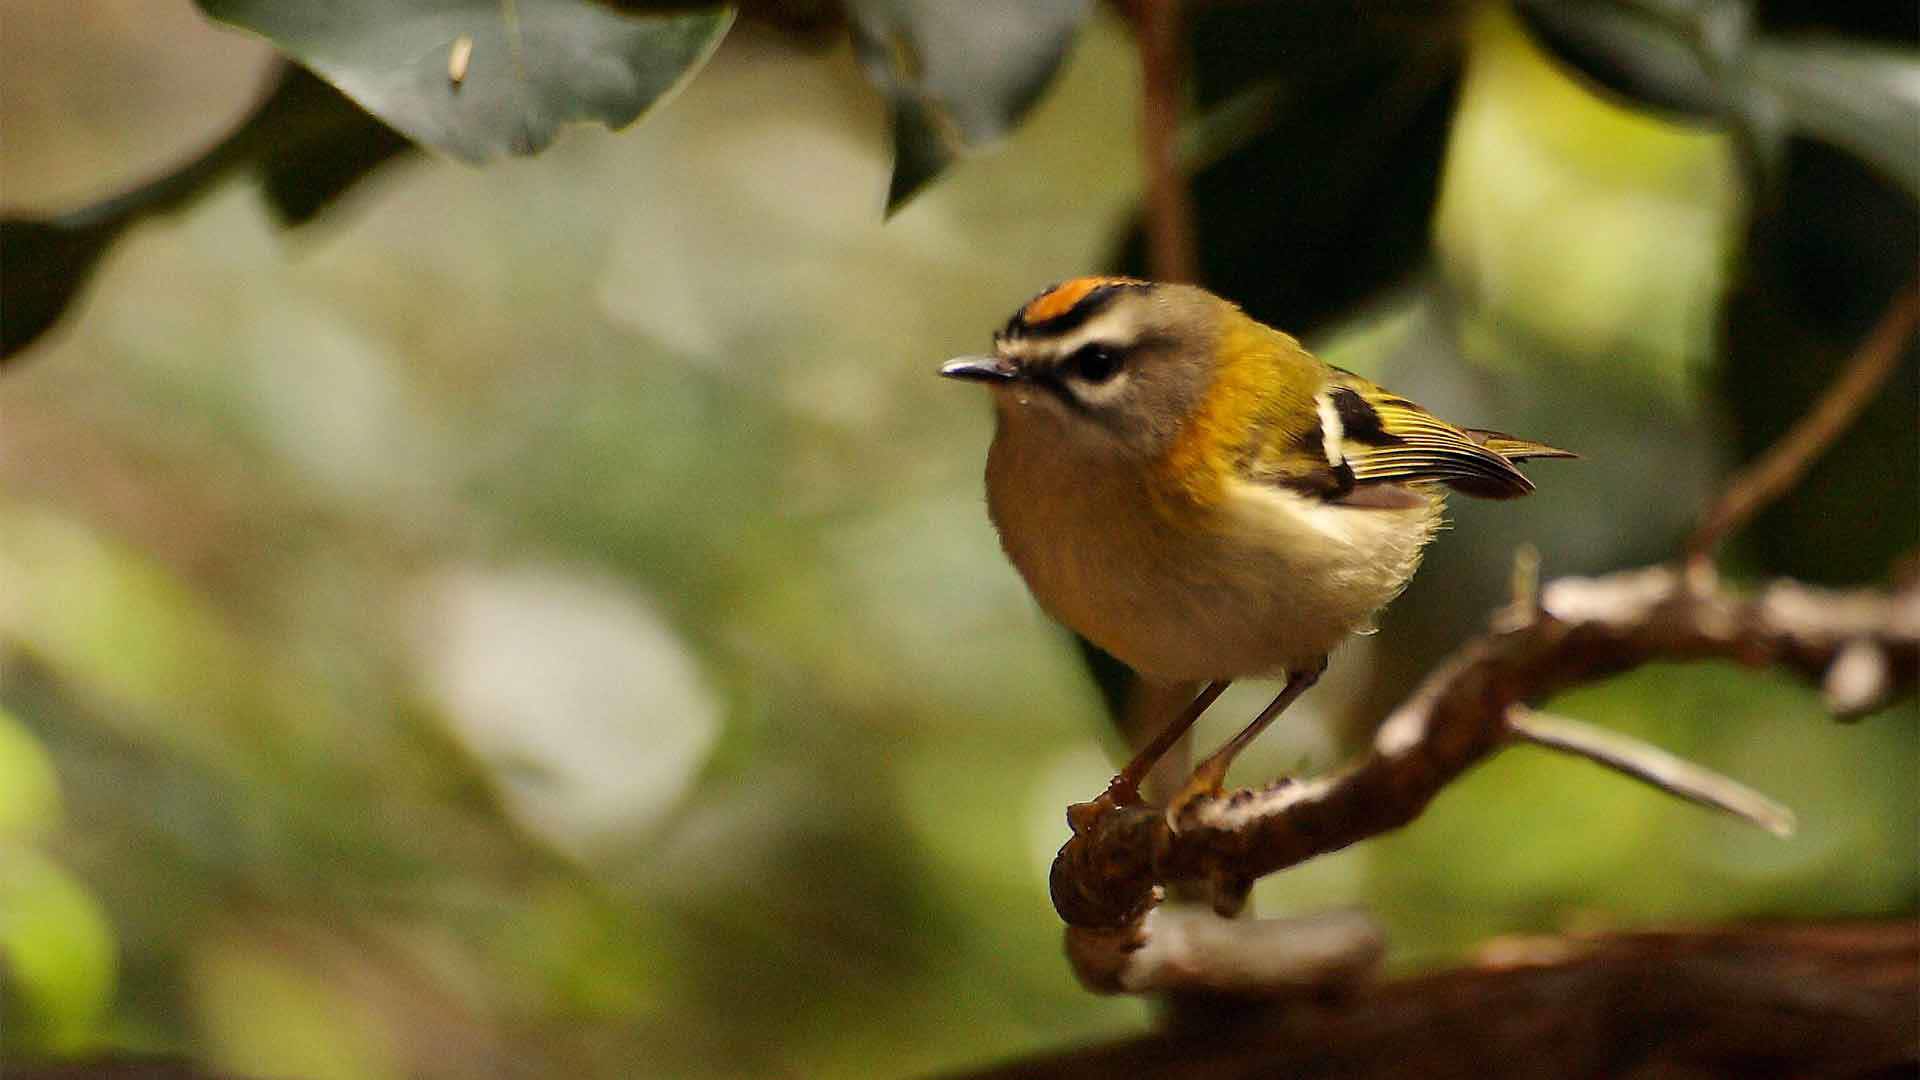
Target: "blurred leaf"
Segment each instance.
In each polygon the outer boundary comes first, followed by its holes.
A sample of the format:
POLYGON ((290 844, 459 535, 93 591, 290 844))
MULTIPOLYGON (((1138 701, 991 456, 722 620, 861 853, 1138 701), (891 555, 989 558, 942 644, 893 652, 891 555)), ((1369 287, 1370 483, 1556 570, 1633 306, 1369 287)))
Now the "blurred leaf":
POLYGON ((1132 671, 1121 661, 1075 632, 1072 637, 1079 648, 1083 662, 1099 693, 1109 716, 1117 722, 1124 717, 1134 678, 1132 671))
POLYGON ((0 314, 0 362, 5 362, 52 327, 81 291, 104 252, 126 227, 146 215, 177 209, 193 201, 244 159, 257 138, 255 120, 267 112, 286 76, 276 75, 271 92, 249 119, 200 156, 173 171, 87 207, 46 219, 10 215, 0 219, 0 314))
POLYGON ((0 364, 33 342, 56 323, 90 277, 94 267, 129 219, 125 218, 71 223, 60 220, 41 221, 8 217, 0 220, 0 281, 6 284, 0 296, 0 364))
POLYGON ((407 1075, 395 1027, 406 1019, 380 1010, 326 976, 352 958, 327 954, 331 941, 317 934, 310 939, 302 930, 236 931, 222 927, 221 935, 201 944, 192 969, 193 994, 208 1059, 238 1076, 306 1076, 319 1080, 377 1080, 407 1075))
POLYGON ((261 140, 254 165, 266 200, 284 226, 304 225, 377 167, 413 148, 414 143, 361 108, 327 82, 291 63, 276 89, 250 124, 269 131, 261 140))
POLYGON ((845 22, 845 14, 837 0, 740 0, 738 7, 743 17, 771 26, 784 34, 789 42, 812 48, 826 48, 841 40, 837 32, 845 22))
POLYGON ((103 254, 127 227, 150 215, 174 211, 193 203, 237 168, 258 169, 266 197, 284 225, 303 224, 377 166, 406 150, 411 144, 328 85, 295 65, 277 66, 257 107, 213 147, 172 171, 98 203, 50 218, 5 217, 0 227, 0 363, 12 357, 54 326, 81 292, 103 254))
POLYGON ((1088 0, 849 0, 856 48, 870 79, 886 95, 891 111, 895 161, 887 206, 891 214, 952 162, 1007 134, 1036 102, 1052 78, 1088 12, 1088 0))
POLYGON ((199 0, 207 14, 262 35, 404 135, 477 163, 506 154, 533 154, 549 145, 562 123, 589 119, 617 129, 629 124, 698 69, 711 54, 733 19, 730 7, 676 14, 621 12, 590 0, 470 0, 438 3, 353 0, 317 5, 295 0, 199 0), (472 46, 461 79, 450 74, 450 56, 463 39, 472 46))
POLYGON ((15 645, 104 707, 102 718, 125 737, 174 752, 232 779, 273 775, 288 778, 305 765, 290 753, 303 737, 325 737, 324 701, 277 663, 262 641, 239 633, 210 599, 144 553, 61 516, 20 503, 0 503, 0 577, 14 586, 0 612, 0 639, 15 645))
POLYGON ((59 865, 26 845, 0 842, 0 968, 12 1007, 7 1010, 7 1049, 16 1052, 34 1048, 63 1054, 86 1048, 111 1004, 117 979, 117 949, 112 925, 85 886, 59 865))
MULTIPOLYGON (((1733 111, 1725 89, 1709 70, 1698 40, 1705 34, 1706 5, 1701 6, 1697 17, 1690 18, 1684 4, 1657 12, 1653 6, 1625 0, 1575 0, 1568 2, 1521 0, 1516 7, 1523 23, 1553 54, 1605 88, 1641 103, 1698 119, 1720 117, 1733 111)), ((1721 20, 1739 11, 1731 5, 1720 5, 1721 20)))
POLYGON ((1903 185, 1910 195, 1920 195, 1920 53, 1837 41, 1805 40, 1789 42, 1759 42, 1751 56, 1752 79, 1784 111, 1792 128, 1855 155, 1903 185))
POLYGON ((1737 244, 1748 207, 1735 138, 1723 132, 1677 126, 1659 116, 1592 93, 1589 85, 1552 58, 1507 10, 1494 5, 1474 24, 1468 79, 1451 124, 1444 190, 1433 227, 1438 261, 1447 284, 1461 295, 1468 354, 1481 364, 1512 369, 1521 355, 1511 347, 1530 338, 1528 351, 1615 377, 1630 394, 1656 388, 1678 401, 1692 400, 1714 350, 1715 315, 1737 266, 1737 244))
MULTIPOLYGON (((1420 18, 1340 19, 1325 5, 1228 6, 1203 8, 1194 18, 1193 37, 1197 96, 1214 107, 1189 126, 1189 141, 1203 158, 1221 154, 1191 178, 1202 280, 1242 304, 1255 316, 1300 334, 1323 327, 1400 281, 1427 258, 1448 128, 1459 86, 1460 56, 1445 8, 1420 18)), ((1144 271, 1143 235, 1136 225, 1114 261, 1127 273, 1144 271)))
MULTIPOLYGON (((1776 202, 1794 211, 1754 214, 1745 243, 1746 259, 1722 317, 1726 359, 1719 372, 1720 390, 1732 414, 1734 447, 1741 461, 1757 456, 1795 422, 1835 379, 1896 291, 1910 282, 1920 258, 1920 205, 1857 159, 1818 143, 1796 140, 1789 145, 1776 202)), ((1890 562, 1912 548, 1920 534, 1920 457, 1914 453, 1914 402, 1920 399, 1920 349, 1909 344, 1906 358, 1873 402, 1793 490, 1761 514, 1736 549, 1757 560, 1756 570, 1830 584, 1852 584, 1884 580, 1890 562)))
POLYGON ((1639 103, 1698 119, 1736 123, 1766 174, 1772 176, 1786 139, 1794 133, 1816 138, 1861 157, 1920 197, 1920 52, 1818 35, 1773 36, 1756 33, 1750 5, 1682 0, 1521 0, 1517 8, 1529 28, 1559 57, 1603 87, 1639 103))
POLYGON ((5 708, 0 707, 0 842, 37 837, 51 830, 61 820, 62 804, 59 782, 52 760, 45 747, 5 708))

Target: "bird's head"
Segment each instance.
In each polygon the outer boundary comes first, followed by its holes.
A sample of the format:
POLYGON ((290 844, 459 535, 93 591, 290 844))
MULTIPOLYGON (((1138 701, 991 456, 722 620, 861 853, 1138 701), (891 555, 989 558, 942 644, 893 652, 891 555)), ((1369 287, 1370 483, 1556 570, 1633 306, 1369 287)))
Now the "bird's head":
POLYGON ((1224 327, 1238 309, 1200 288, 1117 277, 1081 277, 1055 285, 1022 306, 995 335, 992 353, 951 359, 939 372, 950 378, 984 383, 993 389, 1001 425, 1040 438, 1059 441, 1061 447, 1096 454, 1151 455, 1165 447, 1200 404, 1220 362, 1218 355, 1224 327))

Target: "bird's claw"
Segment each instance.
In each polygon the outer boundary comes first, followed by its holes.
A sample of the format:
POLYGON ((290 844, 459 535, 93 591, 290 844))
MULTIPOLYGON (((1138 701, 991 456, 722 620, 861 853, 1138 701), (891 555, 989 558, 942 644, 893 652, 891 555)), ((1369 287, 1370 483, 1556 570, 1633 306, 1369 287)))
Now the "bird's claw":
POLYGON ((1227 762, 1210 759, 1196 769, 1183 787, 1167 804, 1166 819, 1169 828, 1177 833, 1191 820, 1191 812, 1203 803, 1218 798, 1223 794, 1227 762))
POLYGON ((1125 774, 1114 776, 1105 791, 1091 801, 1072 804, 1067 808, 1067 818, 1071 831, 1076 835, 1082 835, 1089 831, 1102 819, 1119 809, 1140 804, 1141 800, 1137 785, 1125 774))

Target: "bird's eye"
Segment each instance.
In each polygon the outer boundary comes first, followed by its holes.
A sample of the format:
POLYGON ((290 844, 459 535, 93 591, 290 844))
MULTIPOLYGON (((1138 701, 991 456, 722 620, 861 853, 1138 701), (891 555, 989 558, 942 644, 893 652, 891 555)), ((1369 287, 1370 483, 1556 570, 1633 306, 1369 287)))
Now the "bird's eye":
POLYGON ((1069 358, 1068 367, 1073 375, 1087 383, 1101 383, 1113 377, 1120 370, 1121 360, 1118 352, 1106 346, 1091 343, 1076 350, 1069 358))

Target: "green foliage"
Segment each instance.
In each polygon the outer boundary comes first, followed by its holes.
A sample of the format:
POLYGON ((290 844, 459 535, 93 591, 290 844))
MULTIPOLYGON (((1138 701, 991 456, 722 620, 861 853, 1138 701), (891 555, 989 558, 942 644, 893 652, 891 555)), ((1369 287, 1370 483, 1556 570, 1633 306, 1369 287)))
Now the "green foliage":
POLYGON ((1788 139, 1794 135, 1818 139, 1868 161, 1917 197, 1920 192, 1920 93, 1920 58, 1911 50, 1823 36, 1764 34, 1750 5, 1689 0, 1523 0, 1518 9, 1553 47, 1603 84, 1640 101, 1696 118, 1735 125, 1765 171, 1776 174, 1788 139))
POLYGON ((109 918, 83 884, 50 857, 25 843, 0 839, 0 955, 6 959, 0 985, 6 992, 9 1048, 36 1048, 55 1053, 72 1054, 96 1048, 113 998, 117 973, 116 940, 109 918))
POLYGON ((60 824, 62 805, 58 780, 51 759, 42 745, 5 708, 0 708, 0 841, 26 840, 43 836, 60 824))
POLYGON ((706 61, 733 18, 729 8, 680 15, 616 11, 590 0, 519 0, 507 3, 394 3, 375 0, 317 6, 280 0, 200 0, 208 15, 260 34, 405 136, 476 163, 506 154, 534 154, 548 145, 563 122, 593 120, 615 129, 629 125, 706 61), (467 42, 464 64, 452 56, 461 41, 467 42))
MULTIPOLYGON (((1255 107, 1259 123, 1234 125, 1253 132, 1204 163, 1192 179, 1202 278, 1264 320, 1307 334, 1329 326, 1405 280, 1427 261, 1449 125, 1460 87, 1462 20, 1450 6, 1383 19, 1351 19, 1322 4, 1208 5, 1197 10, 1193 31, 1195 92, 1203 119, 1255 107)), ((1146 274, 1143 232, 1135 226, 1115 260, 1129 272, 1146 274)))
POLYGON ((1005 136, 1022 119, 1048 85, 1087 14, 1090 0, 998 0, 961 4, 946 0, 849 0, 848 11, 862 65, 890 105, 895 162, 886 206, 895 211, 956 159, 1005 136))
POLYGON ((291 64, 277 64, 259 103, 226 137, 197 157, 152 180, 89 206, 44 219, 17 215, 0 216, 0 279, 5 281, 4 317, 0 317, 0 364, 29 345, 61 318, 85 285, 103 254, 129 227, 149 217, 176 212, 196 202, 234 172, 255 176, 278 219, 287 226, 305 224, 367 173, 409 148, 408 142, 325 82, 291 64))

